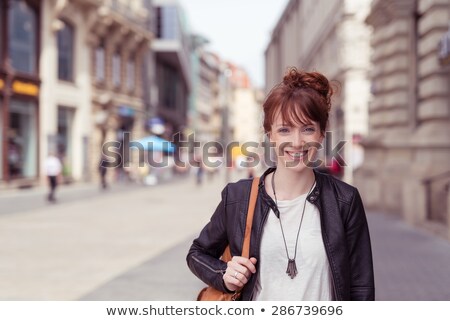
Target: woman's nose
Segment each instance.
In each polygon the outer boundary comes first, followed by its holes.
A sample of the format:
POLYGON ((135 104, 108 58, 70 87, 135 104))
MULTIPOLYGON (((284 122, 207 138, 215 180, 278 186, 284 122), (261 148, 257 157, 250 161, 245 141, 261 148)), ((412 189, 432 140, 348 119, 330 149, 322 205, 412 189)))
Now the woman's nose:
POLYGON ((297 132, 293 135, 292 140, 292 147, 298 149, 302 148, 305 142, 304 143, 304 138, 302 134, 303 133, 297 132))

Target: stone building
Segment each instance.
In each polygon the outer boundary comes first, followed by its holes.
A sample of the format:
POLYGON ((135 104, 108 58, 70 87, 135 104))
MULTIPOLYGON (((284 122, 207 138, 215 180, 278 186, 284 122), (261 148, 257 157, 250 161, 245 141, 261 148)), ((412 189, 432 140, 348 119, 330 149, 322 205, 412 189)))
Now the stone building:
MULTIPOLYGON (((95 11, 85 17, 85 25, 89 35, 88 42, 90 47, 91 67, 90 72, 92 88, 92 116, 94 129, 88 138, 87 144, 90 148, 89 152, 91 171, 96 176, 103 144, 108 141, 116 141, 123 145, 126 133, 130 133, 130 140, 142 138, 145 134, 145 128, 148 111, 144 101, 143 74, 148 71, 145 69, 147 56, 153 35, 148 29, 149 10, 143 0, 130 1, 120 0, 102 0, 97 2, 98 4, 95 11)), ((128 152, 123 154, 120 148, 117 152, 122 156, 121 165, 118 170, 128 165, 132 159, 128 152)))
POLYGON ((10 187, 34 185, 45 179, 43 163, 49 153, 55 154, 63 161, 63 176, 67 181, 89 179, 92 172, 97 173, 102 144, 107 140, 120 140, 124 131, 129 131, 135 138, 143 135, 145 109, 142 97, 142 76, 144 53, 148 51, 151 34, 147 29, 148 12, 143 0, 130 2, 123 0, 47 0, 43 1, 29 0, 0 1, 0 135, 1 139, 0 184, 10 187))
MULTIPOLYGON (((94 2, 80 1, 49 0, 41 2, 42 10, 42 20, 40 34, 42 49, 40 57, 41 83, 40 102, 41 106, 39 115, 40 121, 40 159, 42 164, 49 153, 57 155, 61 159, 63 166, 63 176, 65 181, 79 180, 84 178, 89 169, 88 158, 89 147, 87 143, 92 129, 91 100, 92 90, 90 72, 91 65, 90 56, 90 47, 88 41, 89 30, 86 29, 85 16, 95 15, 97 7, 94 2)), ((42 174, 42 180, 46 179, 42 174)))
POLYGON ((323 73, 333 82, 333 86, 337 91, 334 96, 330 115, 329 128, 332 133, 331 147, 335 145, 340 141, 346 141, 344 147, 340 152, 343 156, 346 163, 344 180, 352 182, 354 169, 362 163, 361 149, 358 144, 359 138, 367 134, 367 106, 370 96, 370 83, 368 77, 368 72, 370 68, 370 28, 364 24, 364 20, 368 13, 371 0, 339 0, 335 1, 319 0, 290 0, 273 31, 270 42, 265 52, 266 60, 266 94, 276 84, 282 80, 284 73, 288 67, 292 66, 308 71, 317 71, 323 73))
POLYGON ((450 237, 450 171, 450 68, 448 61, 450 44, 449 38, 450 0, 375 0, 372 5, 370 13, 365 22, 374 28, 371 43, 373 50, 372 60, 373 68, 371 75, 373 98, 369 106, 369 134, 363 143, 366 157, 363 165, 356 173, 356 183, 360 189, 366 206, 399 215, 407 221, 433 230, 445 237, 450 237))

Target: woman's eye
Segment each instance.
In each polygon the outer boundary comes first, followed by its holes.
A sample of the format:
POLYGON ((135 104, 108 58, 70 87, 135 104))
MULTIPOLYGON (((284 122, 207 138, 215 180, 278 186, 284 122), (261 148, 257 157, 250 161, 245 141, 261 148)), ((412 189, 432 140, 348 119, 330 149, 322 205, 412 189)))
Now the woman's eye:
POLYGON ((315 132, 315 128, 313 127, 307 127, 303 130, 306 132, 311 133, 315 132))
POLYGON ((287 128, 280 128, 278 131, 278 132, 283 133, 288 133, 289 131, 289 129, 287 128))

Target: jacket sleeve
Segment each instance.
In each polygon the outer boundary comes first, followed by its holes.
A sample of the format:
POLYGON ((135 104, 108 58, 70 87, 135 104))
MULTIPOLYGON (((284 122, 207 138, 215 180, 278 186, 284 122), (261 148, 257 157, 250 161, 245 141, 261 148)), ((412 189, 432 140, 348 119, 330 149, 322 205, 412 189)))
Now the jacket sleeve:
POLYGON ((228 185, 222 190, 222 199, 211 218, 209 223, 203 228, 198 237, 193 242, 189 250, 187 257, 187 263, 191 271, 200 279, 207 284, 223 292, 229 292, 226 288, 223 281, 223 276, 228 264, 219 259, 223 253, 228 243, 226 224, 227 212, 226 214, 227 193, 228 185))
POLYGON ((346 235, 348 244, 351 273, 350 295, 352 300, 375 300, 374 274, 370 236, 365 212, 359 192, 356 188, 351 204, 349 214, 346 224, 346 235))

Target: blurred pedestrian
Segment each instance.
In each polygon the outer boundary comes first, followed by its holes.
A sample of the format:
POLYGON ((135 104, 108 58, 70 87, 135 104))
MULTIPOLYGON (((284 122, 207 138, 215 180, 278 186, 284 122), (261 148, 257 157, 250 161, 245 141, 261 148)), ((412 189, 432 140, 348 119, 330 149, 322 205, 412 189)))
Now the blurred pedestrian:
POLYGON ((58 157, 57 157, 52 153, 50 153, 46 159, 44 164, 46 176, 48 177, 49 186, 50 190, 48 195, 47 198, 49 202, 54 202, 56 201, 55 194, 58 183, 58 180, 62 171, 62 166, 61 162, 58 157))
POLYGON ((99 163, 99 171, 101 182, 101 188, 105 190, 108 186, 107 185, 106 177, 107 171, 107 160, 106 156, 102 154, 102 156, 99 163))
POLYGON ((203 180, 204 172, 205 170, 204 165, 202 160, 198 160, 200 161, 197 161, 197 165, 196 180, 197 185, 201 185, 203 180))
POLYGON ((192 272, 204 282, 225 293, 240 291, 240 300, 298 301, 311 300, 374 300, 374 278, 370 237, 363 204, 357 189, 333 177, 313 170, 318 147, 323 142, 331 106, 332 89, 326 77, 316 72, 305 72, 292 68, 286 74, 282 82, 271 90, 263 105, 264 113, 264 131, 276 148, 276 167, 269 168, 261 177, 254 215, 249 257, 240 257, 246 224, 245 214, 248 204, 252 179, 245 179, 227 185, 222 192, 222 200, 208 223, 194 241, 187 256, 187 262, 192 272), (220 257, 228 244, 233 257, 228 263, 221 261, 220 257))

